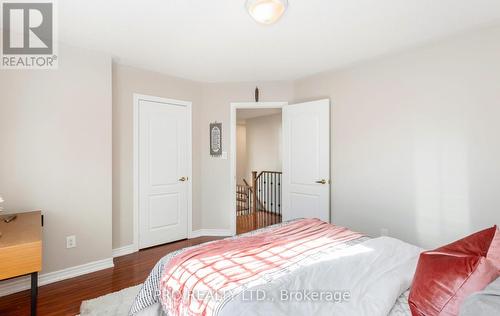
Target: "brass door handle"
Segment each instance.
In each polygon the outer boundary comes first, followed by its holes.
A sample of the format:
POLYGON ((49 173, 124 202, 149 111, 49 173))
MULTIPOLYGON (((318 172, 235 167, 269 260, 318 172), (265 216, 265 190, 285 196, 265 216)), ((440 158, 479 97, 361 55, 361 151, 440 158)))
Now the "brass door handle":
POLYGON ((188 179, 188 177, 182 177, 178 180, 182 182, 189 180, 188 179))
POLYGON ((323 179, 321 180, 319 180, 314 183, 321 184, 326 184, 327 182, 327 180, 323 179))

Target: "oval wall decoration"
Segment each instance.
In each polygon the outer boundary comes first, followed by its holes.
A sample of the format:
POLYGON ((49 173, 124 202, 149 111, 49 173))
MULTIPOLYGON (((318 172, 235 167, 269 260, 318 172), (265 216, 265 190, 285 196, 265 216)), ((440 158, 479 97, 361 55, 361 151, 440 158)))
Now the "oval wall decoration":
POLYGON ((210 155, 213 156, 220 156, 222 153, 222 123, 211 123, 210 126, 210 155))

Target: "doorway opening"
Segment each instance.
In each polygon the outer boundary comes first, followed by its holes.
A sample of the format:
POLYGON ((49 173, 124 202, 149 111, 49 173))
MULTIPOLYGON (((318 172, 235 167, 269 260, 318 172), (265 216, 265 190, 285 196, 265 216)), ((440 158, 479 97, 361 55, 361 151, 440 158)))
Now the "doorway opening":
POLYGON ((235 195, 236 205, 235 209, 236 215, 236 233, 240 234, 282 222, 281 202, 282 164, 282 117, 281 108, 260 108, 256 109, 236 109, 236 190, 235 195))
MULTIPOLYGON (((249 231, 276 223, 297 218, 317 218, 327 222, 330 220, 330 195, 331 191, 330 172, 331 151, 330 146, 330 99, 318 100, 288 105, 288 103, 231 103, 231 183, 232 207, 230 211, 233 234, 249 231), (245 111, 249 109, 281 109, 282 121, 277 138, 281 140, 281 144, 276 144, 253 151, 248 144, 251 140, 250 129, 247 118, 245 124, 241 124, 245 111), (250 165, 248 155, 255 155, 259 160, 274 150, 269 148, 279 149, 279 154, 274 154, 274 165, 250 165), (240 113, 240 126, 245 125, 245 146, 241 146, 243 136, 240 135, 240 146, 238 154, 237 130, 238 112, 240 113), (239 166, 239 177, 237 168, 243 155, 247 157, 246 167, 239 166), (238 218, 242 223, 237 230, 238 218)), ((274 132, 268 131, 263 124, 256 130, 265 135, 258 144, 272 143, 274 132)), ((259 113, 250 110, 249 113, 259 113)))

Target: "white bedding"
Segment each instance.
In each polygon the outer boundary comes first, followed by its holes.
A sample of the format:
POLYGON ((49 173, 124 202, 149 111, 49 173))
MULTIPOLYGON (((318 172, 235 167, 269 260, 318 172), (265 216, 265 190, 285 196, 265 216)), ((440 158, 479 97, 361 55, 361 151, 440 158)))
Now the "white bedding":
POLYGON ((220 314, 226 316, 245 315, 328 315, 385 316, 389 314, 396 301, 410 286, 421 249, 417 247, 389 237, 381 237, 368 240, 358 245, 333 253, 328 259, 300 269, 275 281, 251 289, 245 294, 241 294, 225 305, 220 314), (334 291, 348 291, 351 299, 341 302, 332 302, 304 300, 300 301, 293 300, 283 301, 280 291, 284 289, 290 291, 304 291, 322 293, 334 291), (251 298, 249 293, 253 293, 255 297, 251 298), (265 301, 260 300, 265 294, 265 301))
MULTIPOLYGON (((409 290, 401 295, 397 300, 393 306, 388 316, 411 316, 411 312, 408 303, 409 290)), ((167 316, 162 310, 160 303, 157 303, 144 310, 140 312, 137 316, 167 316)))
MULTIPOLYGON (((321 256, 321 261, 315 261, 297 269, 291 273, 263 284, 249 288, 242 294, 236 294, 222 306, 217 315, 332 315, 407 316, 411 315, 407 301, 409 287, 412 280, 421 249, 417 247, 389 237, 381 237, 373 239, 365 239, 351 246, 336 250, 326 256, 321 256), (294 300, 282 300, 281 290, 286 290, 289 297, 291 291, 305 291, 322 295, 326 293, 346 293, 350 295, 349 300, 339 302, 334 300, 329 302, 325 300, 315 301, 304 299, 300 301, 294 300), (261 301, 263 292, 266 300, 261 301), (253 299, 249 293, 254 295, 253 299)), ((157 303, 133 315, 147 316, 166 315, 161 309, 161 305, 157 303)), ((156 290, 155 283, 148 282, 150 286, 144 286, 143 290, 156 290)), ((153 277, 159 273, 152 273, 153 277)))
MULTIPOLYGON (((399 297, 396 302, 393 306, 388 316, 412 316, 408 303, 409 289, 399 297)), ((137 314, 137 316, 167 316, 162 310, 160 303, 157 303, 144 310, 137 314)))
POLYGON ((412 315, 408 303, 408 301, 410 290, 408 290, 402 294, 397 300, 390 312, 388 316, 410 316, 412 315))

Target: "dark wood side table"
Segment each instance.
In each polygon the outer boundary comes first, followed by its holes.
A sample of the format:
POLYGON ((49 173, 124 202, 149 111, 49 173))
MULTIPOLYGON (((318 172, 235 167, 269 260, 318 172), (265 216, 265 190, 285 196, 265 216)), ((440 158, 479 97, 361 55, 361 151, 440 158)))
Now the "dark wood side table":
POLYGON ((35 212, 19 213, 15 219, 8 223, 4 222, 3 218, 0 217, 0 253, 0 280, 4 280, 26 275, 31 275, 31 315, 36 315, 38 288, 38 273, 42 268, 42 232, 41 227, 43 226, 41 211, 33 211, 35 212))

